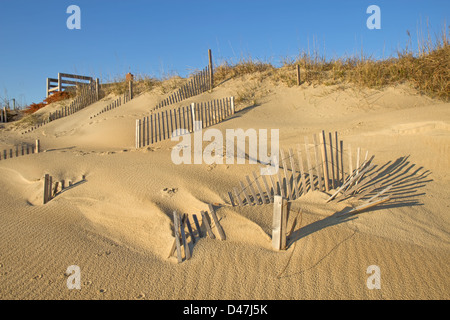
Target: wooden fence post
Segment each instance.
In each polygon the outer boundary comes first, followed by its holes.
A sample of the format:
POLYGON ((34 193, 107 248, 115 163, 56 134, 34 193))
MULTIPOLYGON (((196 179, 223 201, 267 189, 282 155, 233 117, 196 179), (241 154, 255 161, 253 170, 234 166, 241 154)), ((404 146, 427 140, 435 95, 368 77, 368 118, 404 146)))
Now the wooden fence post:
POLYGON ((95 88, 96 92, 96 99, 98 102, 99 98, 99 78, 96 78, 95 88))
POLYGON ((191 107, 192 123, 192 127, 191 125, 192 132, 196 131, 196 128, 194 127, 195 123, 195 103, 191 103, 191 107))
POLYGON ((44 191, 43 200, 43 204, 46 204, 48 201, 48 190, 49 174, 45 174, 44 181, 44 191))
POLYGON ((174 231, 176 246, 177 255, 178 263, 182 263, 181 249, 180 236, 179 232, 180 228, 180 219, 178 214, 177 211, 173 211, 174 225, 174 231))
POLYGON ((287 199, 282 197, 278 195, 275 195, 274 200, 273 220, 272 235, 272 247, 277 250, 286 250, 286 236, 287 216, 287 212, 288 204, 287 199))
POLYGON ((301 65, 297 64, 297 84, 299 87, 301 83, 300 72, 300 66, 301 65))
POLYGON ((40 143, 39 139, 36 140, 35 149, 35 153, 39 153, 40 151, 40 143))
POLYGON ((209 64, 209 82, 210 90, 214 89, 213 88, 213 69, 212 58, 212 54, 211 49, 208 50, 209 64))
POLYGON ((141 146, 141 120, 139 119, 137 120, 136 121, 136 149, 140 148, 141 146))
POLYGON ((129 99, 132 100, 133 98, 133 87, 132 80, 130 80, 129 83, 129 99))

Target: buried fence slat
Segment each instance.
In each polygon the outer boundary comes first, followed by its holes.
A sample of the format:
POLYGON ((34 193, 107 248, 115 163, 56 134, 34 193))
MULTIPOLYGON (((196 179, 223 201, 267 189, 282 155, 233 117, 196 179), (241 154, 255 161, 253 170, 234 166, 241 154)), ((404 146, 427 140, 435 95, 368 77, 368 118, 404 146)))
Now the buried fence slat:
POLYGON ((348 146, 348 157, 349 161, 348 159, 349 169, 349 177, 353 172, 352 155, 352 151, 350 143, 348 146))
POLYGON ((340 140, 340 149, 339 147, 340 153, 340 161, 341 179, 341 183, 339 185, 343 184, 345 180, 344 166, 343 157, 343 140, 340 140))
POLYGON ((273 198, 275 195, 279 195, 277 187, 277 183, 276 183, 273 175, 271 175, 269 176, 271 183, 273 192, 271 193, 273 194, 272 199, 273 201, 273 198))
MULTIPOLYGON (((254 170, 252 173, 256 183, 257 189, 260 195, 260 198, 262 202, 262 204, 266 203, 264 193, 262 190, 261 186, 258 181, 258 175, 257 175, 254 170)), ((270 203, 270 199, 269 202, 267 203, 270 203)))
POLYGON ((271 190, 267 182, 265 175, 261 175, 265 188, 269 202, 268 203, 274 202, 273 201, 273 197, 270 190, 271 190))
POLYGON ((280 187, 280 192, 282 197, 285 198, 284 185, 280 170, 278 167, 277 177, 278 179, 279 189, 280 187))
POLYGON ((197 242, 196 241, 191 225, 188 215, 186 213, 186 224, 189 232, 189 236, 191 237, 193 243, 197 242))
POLYGON ((165 111, 166 117, 166 123, 167 135, 167 139, 171 138, 170 137, 170 134, 169 121, 168 111, 167 110, 165 111))
POLYGON ((253 204, 250 200, 250 198, 245 189, 245 187, 242 181, 239 181, 239 183, 245 198, 247 202, 247 205, 251 205, 253 204))
POLYGON ((391 189, 393 185, 390 185, 384 189, 366 201, 369 203, 371 202, 378 197, 386 192, 391 189))
POLYGON ((340 156, 339 145, 338 134, 336 130, 335 133, 335 148, 336 156, 335 154, 336 160, 335 158, 336 164, 336 186, 337 188, 340 184, 340 175, 339 170, 340 172, 339 165, 339 154, 340 156))
POLYGON ((235 198, 237 199, 239 206, 243 206, 244 205, 241 199, 240 198, 239 193, 236 187, 234 187, 233 190, 235 194, 235 198))
POLYGON ((334 190, 336 186, 335 183, 335 167, 334 162, 333 145, 333 141, 331 132, 329 132, 329 143, 330 155, 330 159, 332 178, 332 187, 334 190))
POLYGON ((323 191, 322 172, 322 166, 320 165, 318 149, 318 145, 317 134, 314 134, 313 136, 314 148, 314 155, 316 167, 316 170, 318 178, 318 187, 320 191, 323 191))
POLYGON ((275 196, 274 201, 273 217, 272 230, 272 247, 277 250, 286 250, 286 238, 287 216, 287 209, 288 203, 287 199, 280 196, 275 196))
POLYGON ((45 174, 44 179, 44 191, 43 200, 43 204, 46 204, 48 201, 48 186, 49 178, 49 174, 45 174))
POLYGON ((285 179, 286 189, 286 193, 289 200, 293 200, 292 197, 292 191, 290 183, 290 179, 288 174, 288 170, 284 152, 283 149, 280 149, 281 162, 282 162, 285 179))
POLYGON ((48 182, 48 188, 47 193, 48 197, 47 198, 49 202, 53 197, 52 194, 52 187, 53 183, 52 181, 52 177, 53 176, 49 175, 48 182))
POLYGON ((211 239, 215 239, 215 236, 211 229, 209 221, 207 216, 207 212, 201 210, 202 220, 206 228, 207 232, 207 233, 211 239))
POLYGON ((200 228, 200 224, 199 223, 196 215, 195 214, 191 215, 193 216, 194 224, 195 224, 198 236, 200 239, 202 236, 202 232, 200 228))
POLYGON ((309 143, 308 138, 306 135, 304 139, 305 141, 305 149, 307 161, 308 171, 310 183, 310 191, 314 191, 315 189, 314 179, 310 156, 309 149, 309 143))
POLYGON ((228 192, 228 197, 229 195, 230 202, 232 206, 233 207, 237 206, 235 205, 233 197, 231 192, 228 192))
POLYGON ((253 200, 257 206, 259 204, 259 200, 256 195, 255 189, 253 188, 252 183, 248 175, 246 175, 246 179, 248 183, 248 185, 250 189, 253 199, 253 200))
POLYGON ((325 191, 329 191, 329 181, 328 164, 326 148, 326 140, 325 133, 322 129, 322 131, 319 136, 321 147, 322 160, 324 177, 325 187, 325 191))
POLYGON ((160 114, 161 114, 160 111, 157 115, 158 117, 158 141, 161 141, 162 139, 161 133, 161 129, 160 114))
POLYGON ((186 239, 185 230, 185 225, 184 227, 185 221, 185 219, 184 218, 181 222, 181 226, 180 231, 181 229, 181 235, 182 241, 184 248, 186 260, 189 260, 191 257, 189 245, 186 239))
POLYGON ((166 138, 165 133, 166 135, 165 127, 164 116, 164 112, 161 112, 161 116, 162 128, 162 132, 163 136, 162 139, 165 140, 166 138))
POLYGON ((371 193, 373 191, 380 188, 382 184, 379 182, 368 188, 362 192, 356 195, 354 198, 358 200, 363 198, 367 195, 371 193))
POLYGON ((302 155, 300 145, 297 145, 298 160, 299 164, 301 181, 302 187, 302 194, 306 194, 307 192, 306 181, 304 169, 302 155))
POLYGON ((214 221, 214 223, 216 227, 219 234, 219 238, 222 240, 226 240, 226 236, 222 227, 217 217, 216 213, 212 204, 209 204, 210 213, 214 221))
POLYGON ((174 224, 174 228, 175 238, 176 248, 178 263, 182 263, 181 247, 179 229, 180 231, 180 219, 178 214, 176 210, 174 211, 173 212, 174 224))
POLYGON ((347 212, 345 213, 354 213, 362 211, 373 207, 382 203, 384 203, 390 200, 391 198, 390 196, 386 196, 388 197, 380 198, 379 200, 372 202, 366 202, 366 203, 354 208, 347 212))

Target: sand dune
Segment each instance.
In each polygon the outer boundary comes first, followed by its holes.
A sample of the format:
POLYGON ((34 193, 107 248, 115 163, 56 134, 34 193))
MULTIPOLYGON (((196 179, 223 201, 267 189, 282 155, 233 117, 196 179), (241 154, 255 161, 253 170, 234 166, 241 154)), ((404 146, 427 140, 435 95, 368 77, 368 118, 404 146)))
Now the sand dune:
POLYGON ((327 194, 314 191, 293 202, 288 225, 291 232, 286 251, 275 252, 271 246, 272 205, 247 208, 219 207, 217 213, 227 236, 226 241, 203 238, 192 246, 192 258, 178 265, 176 256, 168 257, 174 239, 172 217, 173 210, 197 216, 212 203, 229 203, 227 193, 260 165, 174 165, 169 156, 176 142, 166 141, 136 151, 134 147, 135 120, 148 113, 158 100, 158 95, 144 94, 115 109, 91 118, 115 97, 108 97, 68 117, 62 118, 25 135, 11 126, 1 131, 0 151, 19 141, 32 142, 39 138, 44 152, 37 154, 0 161, 0 221, 0 297, 6 299, 450 299, 450 281, 448 263, 450 256, 450 229, 448 188, 450 181, 450 104, 422 96, 405 86, 377 90, 338 86, 305 86, 288 88, 245 78, 225 82, 213 91, 189 99, 175 106, 235 95, 245 86, 258 89, 256 106, 243 108, 231 119, 214 126, 221 131, 230 128, 279 128, 281 148, 295 148, 304 138, 322 130, 337 132, 346 143, 375 155, 376 174, 395 185, 394 200, 357 215, 340 214, 356 203, 347 201, 326 204, 327 194), (44 173, 49 173, 57 180, 73 181, 74 185, 57 196, 46 205, 42 204, 44 173), (81 267, 81 290, 67 290, 65 271, 70 264, 81 267), (366 285, 369 265, 379 265, 381 272, 381 290, 369 290, 366 285))

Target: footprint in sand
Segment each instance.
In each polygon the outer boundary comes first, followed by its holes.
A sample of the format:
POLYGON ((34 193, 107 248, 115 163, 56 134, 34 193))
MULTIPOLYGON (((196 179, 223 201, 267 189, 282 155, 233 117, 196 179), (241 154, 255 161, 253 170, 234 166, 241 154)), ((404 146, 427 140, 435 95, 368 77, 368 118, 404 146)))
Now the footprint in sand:
POLYGON ((145 294, 144 293, 141 293, 135 298, 139 300, 145 299, 145 294))
POLYGON ((171 188, 167 187, 162 190, 163 195, 166 196, 171 197, 175 195, 176 192, 177 194, 178 188, 171 188))
POLYGON ((107 290, 102 288, 102 289, 99 290, 99 293, 103 293, 101 294, 106 293, 107 290))

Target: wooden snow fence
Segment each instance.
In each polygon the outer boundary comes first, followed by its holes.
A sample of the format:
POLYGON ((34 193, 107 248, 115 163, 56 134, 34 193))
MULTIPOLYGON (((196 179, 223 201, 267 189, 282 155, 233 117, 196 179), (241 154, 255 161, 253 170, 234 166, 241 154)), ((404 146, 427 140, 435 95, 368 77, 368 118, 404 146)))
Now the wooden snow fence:
POLYGON ((50 113, 46 119, 22 132, 22 134, 28 133, 33 131, 47 124, 52 121, 65 117, 69 116, 98 101, 99 100, 98 89, 99 85, 97 81, 89 84, 85 84, 80 87, 80 94, 76 96, 72 102, 67 106, 61 107, 61 108, 50 113))
POLYGON ((203 231, 196 214, 191 214, 194 225, 193 226, 188 214, 185 213, 181 215, 174 209, 173 213, 174 240, 169 253, 169 258, 176 253, 178 263, 180 263, 184 260, 189 260, 192 256, 192 249, 195 243, 202 237, 207 236, 212 239, 216 239, 216 236, 213 231, 214 227, 220 240, 226 240, 226 236, 217 216, 213 205, 209 203, 209 211, 201 211, 201 222, 204 227, 203 231))
POLYGON ((206 102, 196 103, 192 103, 190 106, 180 107, 176 109, 166 110, 157 113, 153 113, 140 119, 136 120, 135 146, 138 148, 147 146, 163 140, 169 139, 173 136, 177 136, 196 131, 216 124, 223 121, 235 113, 234 97, 226 97, 228 98, 219 99, 206 102))
POLYGON ((308 137, 304 137, 304 143, 298 144, 296 150, 290 149, 286 150, 280 149, 278 162, 280 166, 276 174, 268 175, 261 174, 262 170, 256 170, 239 182, 239 186, 234 187, 228 194, 231 206, 236 207, 266 205, 270 204, 274 206, 273 225, 273 233, 272 237, 274 249, 279 250, 285 248, 286 225, 285 221, 287 214, 286 204, 296 200, 307 193, 313 191, 327 192, 334 190, 326 202, 335 201, 341 201, 351 197, 358 200, 373 192, 379 192, 360 205, 351 209, 346 213, 356 213, 367 209, 390 200, 390 196, 379 197, 389 191, 392 186, 381 189, 381 183, 372 185, 368 184, 373 180, 371 175, 373 156, 369 157, 367 150, 363 159, 360 147, 356 149, 356 156, 352 155, 352 150, 350 144, 345 151, 343 141, 338 139, 338 132, 327 134, 323 131, 313 136, 311 141, 308 137), (356 159, 355 164, 352 159, 356 159))
POLYGON ((200 71, 194 74, 188 81, 175 91, 157 104, 154 109, 159 109, 172 104, 180 102, 189 98, 211 90, 213 89, 213 74, 212 55, 211 50, 208 50, 209 65, 200 71))
POLYGON ((4 160, 13 158, 26 155, 37 153, 39 153, 41 149, 40 144, 40 140, 36 140, 35 144, 27 143, 16 144, 13 148, 8 149, 4 149, 0 154, 0 160, 4 160))
POLYGON ((44 204, 48 203, 51 200, 56 196, 66 190, 73 187, 86 181, 84 175, 82 176, 82 180, 75 183, 75 185, 71 180, 67 180, 68 184, 66 187, 66 182, 65 180, 55 181, 54 180, 52 176, 48 174, 45 174, 44 179, 43 203, 44 204))
POLYGON ((90 119, 94 118, 108 111, 110 111, 124 104, 125 104, 133 99, 133 81, 129 81, 129 85, 128 90, 126 90, 124 94, 110 103, 105 107, 95 114, 91 116, 90 115, 90 119))

